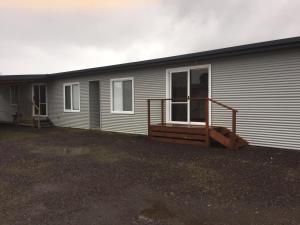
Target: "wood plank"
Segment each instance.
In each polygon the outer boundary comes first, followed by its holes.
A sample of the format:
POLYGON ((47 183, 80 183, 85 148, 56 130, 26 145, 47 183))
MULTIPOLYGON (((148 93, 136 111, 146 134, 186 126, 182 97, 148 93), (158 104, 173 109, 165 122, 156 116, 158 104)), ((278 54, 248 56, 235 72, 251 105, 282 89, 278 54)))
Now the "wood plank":
POLYGON ((153 137, 152 135, 151 140, 157 141, 170 143, 183 144, 188 144, 200 146, 204 147, 208 147, 206 143, 207 142, 201 141, 188 140, 180 139, 165 138, 161 137, 153 137))
POLYGON ((204 128, 195 128, 177 127, 160 126, 158 125, 151 125, 150 128, 151 131, 165 132, 176 133, 193 134, 206 134, 206 129, 204 128))
POLYGON ((151 135, 154 136, 159 137, 163 137, 179 139, 197 140, 205 141, 206 139, 206 135, 198 134, 194 134, 178 133, 172 133, 164 132, 152 131, 151 135))
POLYGON ((228 148, 231 148, 231 139, 226 137, 221 133, 217 131, 212 129, 210 132, 210 137, 224 146, 228 148))

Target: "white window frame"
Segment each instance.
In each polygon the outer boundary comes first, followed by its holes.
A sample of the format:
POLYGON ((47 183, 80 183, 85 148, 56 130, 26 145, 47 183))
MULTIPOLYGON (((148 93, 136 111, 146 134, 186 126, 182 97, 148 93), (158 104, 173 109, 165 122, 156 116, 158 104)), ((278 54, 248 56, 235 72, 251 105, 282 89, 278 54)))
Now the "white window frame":
POLYGON ((132 77, 127 77, 123 78, 120 78, 110 79, 110 101, 111 109, 111 113, 116 114, 134 114, 134 78, 132 77), (127 81, 132 81, 132 111, 114 111, 113 108, 114 99, 113 98, 113 82, 117 82, 115 81, 122 81, 120 82, 127 81))
MULTIPOLYGON (((46 115, 40 115, 39 116, 43 117, 48 117, 48 93, 47 84, 45 83, 33 83, 31 89, 32 87, 32 102, 34 102, 34 86, 39 86, 44 85, 45 87, 45 88, 46 94, 45 92, 46 100, 46 115)), ((36 107, 32 106, 32 116, 37 116, 39 115, 38 114, 35 114, 35 108, 36 107)))
POLYGON ((19 90, 20 92, 19 87, 18 85, 11 85, 10 88, 10 104, 13 106, 15 106, 19 104, 19 90), (12 89, 13 87, 18 89, 18 96, 15 95, 17 100, 17 102, 15 103, 12 102, 13 98, 12 97, 12 89))
MULTIPOLYGON (((166 97, 167 99, 171 98, 171 79, 172 73, 177 72, 187 71, 188 73, 188 79, 190 79, 190 75, 189 74, 191 69, 198 69, 207 68, 208 70, 208 86, 209 90, 208 94, 208 98, 212 99, 212 73, 211 64, 206 64, 202 65, 188 66, 183 67, 171 68, 166 69, 166 97)), ((206 122, 187 122, 171 121, 171 101, 167 101, 169 102, 166 105, 166 123, 179 124, 202 125, 206 124, 204 123, 206 122)), ((209 103, 209 125, 213 124, 212 123, 212 117, 211 115, 212 111, 212 105, 210 100, 209 103)), ((190 116, 190 111, 189 113, 190 108, 188 104, 188 117, 190 116)), ((190 88, 188 84, 188 93, 190 93, 190 88)), ((189 117, 188 120, 190 120, 189 117)))
POLYGON ((81 96, 80 91, 80 83, 78 82, 75 82, 71 83, 64 83, 63 86, 63 97, 64 101, 63 102, 64 106, 63 106, 64 108, 64 112, 80 112, 80 100, 81 96), (74 110, 73 107, 73 90, 72 86, 74 85, 78 85, 79 91, 79 108, 78 110, 74 110), (71 97, 70 102, 71 100, 71 109, 67 109, 66 110, 65 105, 66 107, 65 102, 66 104, 65 99, 65 88, 66 86, 70 86, 70 92, 71 96, 69 97, 71 97))

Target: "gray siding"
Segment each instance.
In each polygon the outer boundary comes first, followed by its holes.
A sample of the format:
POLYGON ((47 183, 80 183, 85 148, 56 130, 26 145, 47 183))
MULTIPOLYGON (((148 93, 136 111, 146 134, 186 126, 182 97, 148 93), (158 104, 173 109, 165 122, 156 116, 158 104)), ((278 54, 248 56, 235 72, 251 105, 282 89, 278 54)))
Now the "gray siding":
POLYGON ((19 85, 19 106, 15 105, 11 105, 10 100, 10 84, 5 84, 7 85, 0 85, 0 121, 5 122, 12 122, 12 114, 13 114, 19 110, 19 114, 20 112, 22 116, 21 119, 23 120, 27 120, 32 118, 32 108, 31 101, 32 95, 31 88, 31 84, 27 84, 19 85))
POLYGON ((89 81, 96 80, 100 80, 100 107, 101 111, 100 113, 101 129, 107 131, 131 133, 146 134, 147 130, 147 119, 146 98, 165 98, 166 85, 165 70, 164 68, 157 69, 137 70, 133 72, 122 72, 111 74, 107 74, 99 76, 83 76, 66 80, 64 79, 59 79, 48 83, 49 105, 49 117, 56 126, 80 128, 89 129, 89 93, 88 89, 89 85, 89 81), (110 104, 110 79, 122 78, 124 77, 134 77, 134 114, 115 114, 111 113, 110 104), (65 113, 63 103, 63 83, 80 82, 80 92, 81 96, 80 103, 80 112, 65 113))
POLYGON ((16 107, 11 105, 10 102, 10 86, 8 85, 0 85, 0 121, 5 122, 12 122, 12 114, 15 112, 16 108, 16 107))
MULTIPOLYGON (((285 148, 300 149, 300 49, 292 51, 280 51, 272 53, 238 57, 215 62, 212 67, 212 94, 214 98, 220 101, 238 109, 238 133, 242 136, 249 140, 251 144, 256 145, 285 148)), ((213 123, 216 125, 230 125, 228 113, 226 114, 218 107, 213 107, 213 123)))
POLYGON ((83 78, 68 79, 66 80, 60 79, 48 82, 48 116, 56 126, 66 127, 81 128, 85 129, 89 128, 89 110, 88 105, 89 107, 88 88, 88 82, 83 78), (71 83, 74 82, 80 82, 80 112, 64 112, 64 105, 63 98, 64 100, 63 91, 63 87, 64 83, 71 83))
MULTIPOLYGON (((281 50, 268 53, 234 57, 209 61, 194 61, 188 64, 174 65, 130 71, 117 72, 112 74, 100 74, 96 76, 83 76, 65 80, 61 79, 49 82, 48 86, 49 100, 49 115, 55 125, 60 126, 82 128, 89 128, 89 100, 88 84, 90 80, 100 80, 100 87, 101 129, 107 131, 146 134, 147 130, 147 119, 146 98, 164 98, 166 94, 166 68, 172 68, 190 65, 212 64, 212 97, 239 110, 238 117, 238 130, 239 134, 249 140, 251 144, 264 146, 300 149, 300 49, 294 50, 281 50), (114 114, 110 113, 110 79, 121 78, 124 77, 133 77, 135 102, 134 107, 134 115, 114 114), (77 82, 80 81, 81 101, 81 113, 63 113, 63 82, 77 82)), ((230 113, 213 105, 212 114, 213 125, 222 125, 231 126, 230 113)), ((158 103, 152 110, 156 112, 152 121, 158 121, 159 107, 158 103)))

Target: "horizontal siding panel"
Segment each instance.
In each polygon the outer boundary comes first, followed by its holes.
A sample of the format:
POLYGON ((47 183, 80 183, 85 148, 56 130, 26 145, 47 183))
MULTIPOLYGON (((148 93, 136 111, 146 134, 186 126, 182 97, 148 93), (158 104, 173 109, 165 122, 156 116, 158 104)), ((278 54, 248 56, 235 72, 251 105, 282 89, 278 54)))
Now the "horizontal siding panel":
MULTIPOLYGON (((215 62, 212 67, 212 92, 214 98, 222 102, 239 110, 238 114, 237 129, 240 135, 249 140, 251 144, 256 145, 272 147, 300 149, 300 64, 300 49, 280 51, 256 56, 252 55, 228 59, 224 61, 215 62)), ((213 107, 213 124, 221 124, 231 127, 231 122, 230 112, 226 114, 224 110, 217 107, 213 107)))
MULTIPOLYGON (((249 140, 250 144, 270 147, 291 148, 300 150, 300 52, 300 48, 292 50, 285 50, 218 59, 210 61, 200 62, 195 59, 192 63, 169 65, 168 68, 192 65, 212 64, 212 98, 239 110, 238 115, 238 133, 249 140)), ((48 86, 49 94, 49 115, 56 125, 83 128, 89 128, 89 100, 88 80, 100 80, 100 113, 101 129, 107 131, 147 134, 147 107, 146 98, 166 98, 166 67, 154 67, 156 68, 141 69, 88 76, 82 76, 70 79, 60 79, 50 82, 48 86), (110 80, 123 77, 134 77, 134 90, 135 96, 134 115, 114 114, 110 113, 110 80), (81 100, 81 113, 63 113, 63 82, 80 82, 81 100)), ((222 125, 231 128, 231 112, 223 109, 213 104, 212 111, 212 125, 222 125)), ((152 114, 151 120, 155 123, 160 121, 160 102, 151 105, 152 114)))

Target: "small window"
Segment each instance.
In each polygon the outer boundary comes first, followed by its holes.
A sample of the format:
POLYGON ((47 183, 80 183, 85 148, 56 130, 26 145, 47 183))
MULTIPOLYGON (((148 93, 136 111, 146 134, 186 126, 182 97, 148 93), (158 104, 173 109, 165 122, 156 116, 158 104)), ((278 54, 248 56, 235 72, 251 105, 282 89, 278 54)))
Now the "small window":
POLYGON ((134 104, 133 95, 134 97, 133 90, 133 79, 131 78, 125 78, 121 79, 115 79, 111 80, 111 103, 112 113, 126 113, 131 114, 134 112, 133 107, 134 109, 134 104))
POLYGON ((73 83, 71 84, 65 84, 64 87, 64 111, 67 112, 79 112, 80 110, 80 90, 79 83, 73 83))
POLYGON ((12 85, 10 89, 11 99, 11 104, 13 105, 17 105, 19 101, 19 89, 17 85, 13 85, 13 87, 12 85))

